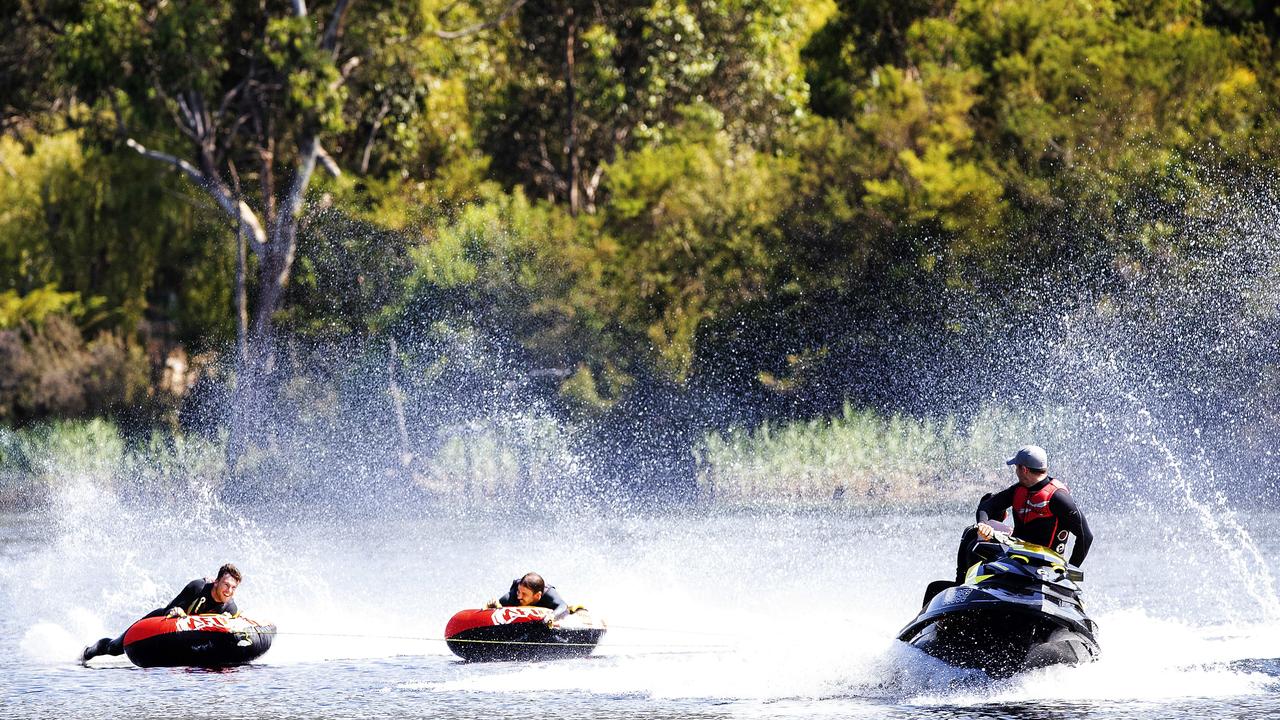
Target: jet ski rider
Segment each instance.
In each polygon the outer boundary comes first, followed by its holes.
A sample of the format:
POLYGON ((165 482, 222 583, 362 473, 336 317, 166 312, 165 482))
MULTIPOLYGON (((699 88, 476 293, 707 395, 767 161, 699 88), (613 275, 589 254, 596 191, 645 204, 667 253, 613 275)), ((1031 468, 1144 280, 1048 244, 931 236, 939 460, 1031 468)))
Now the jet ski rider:
POLYGON ((979 560, 972 551, 978 542, 992 539, 993 525, 1002 526, 1000 522, 992 522, 992 518, 1003 518, 1009 509, 1013 510, 1014 525, 1012 535, 1021 540, 1050 548, 1065 555, 1068 533, 1076 537, 1069 564, 1079 567, 1087 556, 1093 537, 1084 515, 1063 483, 1049 476, 1047 452, 1037 445, 1026 445, 1005 463, 1014 467, 1017 483, 1001 492, 984 496, 976 513, 977 524, 966 531, 962 539, 957 560, 957 583, 963 582, 967 569, 979 560))
POLYGON ((543 578, 535 572, 530 572, 513 582, 508 592, 500 598, 489 601, 484 607, 493 608, 512 606, 532 606, 546 608, 553 611, 545 620, 547 626, 553 626, 557 620, 569 614, 570 608, 553 586, 547 586, 543 578))
MULTIPOLYGON (((164 616, 175 617, 198 614, 226 614, 234 617, 239 614, 238 607, 232 598, 242 579, 242 574, 233 564, 227 563, 220 567, 214 580, 203 578, 193 580, 168 604, 147 614, 144 618, 164 616)), ((124 634, 115 639, 103 638, 85 648, 82 654, 82 662, 86 662, 99 655, 120 655, 124 653, 124 634)))

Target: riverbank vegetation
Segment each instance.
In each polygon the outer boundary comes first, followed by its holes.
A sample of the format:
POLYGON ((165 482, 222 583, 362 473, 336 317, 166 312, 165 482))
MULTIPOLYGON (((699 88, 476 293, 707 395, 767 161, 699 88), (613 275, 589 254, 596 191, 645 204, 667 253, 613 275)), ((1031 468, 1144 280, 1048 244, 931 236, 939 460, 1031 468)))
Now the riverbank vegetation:
MULTIPOLYGON (((1073 440, 1067 419, 1061 416, 1021 417, 988 408, 961 425, 956 418, 921 420, 898 414, 886 417, 847 405, 834 417, 712 432, 694 446, 699 502, 726 508, 757 510, 851 509, 860 510, 968 503, 1009 480, 999 461, 1028 434, 1054 446, 1067 447, 1073 440)), ((95 419, 86 421, 57 421, 0 433, 0 504, 27 506, 83 484, 130 494, 170 497, 216 495, 227 478, 222 442, 195 435, 157 432, 131 442, 113 422, 95 419)), ((502 417, 504 422, 453 427, 431 456, 413 461, 415 486, 427 495, 460 508, 488 503, 527 505, 559 500, 580 503, 587 463, 576 454, 564 428, 532 413, 502 417)), ((253 456, 244 460, 241 474, 274 484, 277 497, 281 487, 292 486, 302 494, 377 491, 379 479, 366 477, 348 487, 333 487, 333 477, 317 468, 275 463, 253 456)))
POLYGON ((767 422, 750 429, 732 428, 724 433, 712 433, 697 447, 699 491, 717 505, 742 508, 863 508, 945 506, 976 503, 978 497, 1009 485, 1011 476, 1001 462, 1030 437, 1056 448, 1070 448, 1075 442, 1068 413, 1062 411, 1035 418, 987 407, 961 423, 953 415, 937 420, 919 419, 897 414, 887 417, 846 404, 838 415, 812 420, 778 424, 767 422))
POLYGON ((5 462, 36 452, 28 430, 110 419, 130 447, 146 448, 156 433, 197 451, 199 471, 232 497, 301 492, 293 478, 306 466, 439 490, 464 476, 506 491, 531 477, 749 504, 754 496, 906 495, 939 467, 966 477, 989 469, 1013 438, 981 435, 992 407, 1034 414, 1070 403, 1088 413, 1145 407, 1194 429, 1200 445, 1245 439, 1240 464, 1265 466, 1274 418, 1257 408, 1275 393, 1275 354, 1250 338, 1275 336, 1272 214, 1280 108, 1280 23, 1269 3, 1040 0, 487 1, 196 3, 22 0, 0 19, 0 422, 12 429, 5 462), (1240 413, 1214 415, 1205 399, 1253 398, 1240 413), (1190 359, 1169 340, 1190 335, 1202 355, 1190 359))

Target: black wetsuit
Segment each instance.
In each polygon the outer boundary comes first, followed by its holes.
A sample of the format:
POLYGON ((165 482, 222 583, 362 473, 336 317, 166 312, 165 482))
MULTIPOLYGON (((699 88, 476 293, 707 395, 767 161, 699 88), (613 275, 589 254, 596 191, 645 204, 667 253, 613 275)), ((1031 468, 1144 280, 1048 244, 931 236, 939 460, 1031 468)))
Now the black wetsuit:
MULTIPOLYGON (((533 606, 546 608, 554 611, 554 615, 558 617, 568 613, 568 606, 553 586, 547 585, 544 589, 539 600, 533 603, 533 606)), ((513 581, 508 593, 499 598, 498 602, 499 606, 519 606, 518 593, 519 579, 513 581)))
MULTIPOLYGON (((1048 507, 1053 517, 1040 518, 1026 523, 1018 522, 1016 517, 1012 535, 1024 541, 1052 548, 1059 552, 1065 549, 1066 536, 1062 533, 1069 532, 1077 538, 1068 563, 1080 567, 1089 551, 1093 538, 1085 517, 1066 488, 1061 488, 1050 497, 1048 507)), ((993 518, 1003 518, 1008 510, 1013 507, 1014 496, 1020 484, 1016 484, 998 493, 984 497, 978 508, 976 515, 977 523, 987 523, 993 518)), ((978 540, 976 528, 969 528, 963 536, 957 558, 957 582, 962 581, 967 570, 977 560, 972 551, 978 540)), ((1046 478, 1027 489, 1029 494, 1033 494, 1045 487, 1053 478, 1046 478)))
POLYGON ((224 603, 219 603, 213 599, 212 594, 214 583, 201 579, 196 579, 187 584, 179 594, 167 605, 163 608, 153 612, 149 617, 158 614, 163 614, 174 608, 181 608, 187 615, 202 614, 217 614, 226 613, 236 617, 239 613, 234 599, 229 599, 224 603))
MULTIPOLYGON (((143 619, 167 615, 172 608, 181 608, 186 615, 203 614, 216 614, 225 613, 235 616, 240 613, 234 599, 229 599, 224 603, 216 602, 211 595, 214 583, 202 578, 189 582, 172 601, 165 606, 154 610, 143 616, 143 619)), ((97 655, 121 655, 124 651, 124 636, 127 630, 115 639, 103 638, 95 645, 87 648, 83 659, 87 661, 97 655)))

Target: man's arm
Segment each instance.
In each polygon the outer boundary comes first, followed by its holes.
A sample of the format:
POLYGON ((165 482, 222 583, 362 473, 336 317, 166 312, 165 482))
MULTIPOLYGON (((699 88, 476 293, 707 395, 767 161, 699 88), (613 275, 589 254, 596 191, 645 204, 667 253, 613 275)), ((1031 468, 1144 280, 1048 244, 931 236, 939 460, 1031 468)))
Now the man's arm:
POLYGON ((986 497, 980 504, 977 511, 977 522, 985 523, 994 518, 998 521, 1002 521, 1008 509, 1012 507, 1014 493, 1017 486, 1012 486, 1002 491, 986 497))
POLYGON ((1063 528, 1074 534, 1076 539, 1069 563, 1076 566, 1080 566, 1088 554, 1093 538, 1084 515, 1079 509, 1069 491, 1058 490, 1051 498, 1050 510, 1059 518, 1063 528))
POLYGON ((553 617, 559 617, 568 614, 568 606, 558 592, 554 587, 549 586, 544 589, 542 601, 546 603, 554 604, 553 611, 553 617))
POLYGON ((180 610, 185 614, 187 608, 191 603, 197 599, 206 584, 204 579, 197 579, 188 583, 173 600, 164 607, 165 612, 171 611, 176 608, 180 610))

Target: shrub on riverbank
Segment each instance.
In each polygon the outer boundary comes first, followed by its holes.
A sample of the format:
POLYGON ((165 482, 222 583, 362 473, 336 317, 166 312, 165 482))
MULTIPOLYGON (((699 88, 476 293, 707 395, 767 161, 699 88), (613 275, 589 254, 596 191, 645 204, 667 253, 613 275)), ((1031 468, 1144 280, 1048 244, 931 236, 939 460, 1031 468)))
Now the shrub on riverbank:
POLYGON ((136 404, 147 394, 148 370, 142 347, 129 335, 113 330, 99 330, 90 337, 84 331, 101 319, 103 297, 83 298, 80 292, 62 292, 52 283, 24 294, 11 290, 0 292, 0 423, 19 425, 52 418, 94 417, 136 404))
POLYGON ((181 493, 209 494, 219 487, 225 474, 224 452, 220 443, 193 436, 173 435, 157 432, 143 440, 132 443, 126 442, 115 424, 102 418, 83 421, 58 421, 16 430, 0 428, 0 509, 18 509, 43 503, 64 488, 84 484, 126 495, 172 496, 181 493))
POLYGON ((724 433, 709 433, 695 450, 698 488, 703 498, 718 506, 748 508, 861 507, 975 502, 982 493, 999 488, 1008 477, 1002 462, 1014 448, 1032 441, 1052 448, 1068 445, 1069 431, 1065 413, 1047 411, 1037 415, 1020 415, 988 407, 965 421, 949 416, 940 420, 914 418, 900 414, 884 415, 846 403, 838 416, 788 423, 765 423, 753 429, 734 427, 724 433))
POLYGON ((47 503, 64 491, 83 486, 120 497, 139 497, 161 501, 211 497, 220 494, 234 502, 274 502, 372 492, 389 484, 460 510, 483 503, 527 507, 578 496, 589 476, 562 426, 546 415, 529 413, 453 424, 441 429, 437 441, 416 446, 396 463, 376 450, 363 456, 329 442, 308 440, 305 433, 278 436, 260 445, 253 445, 240 460, 233 485, 227 485, 225 437, 208 438, 195 434, 154 432, 145 438, 126 439, 116 425, 109 420, 59 421, 18 429, 0 428, 0 511, 24 509, 47 503))

